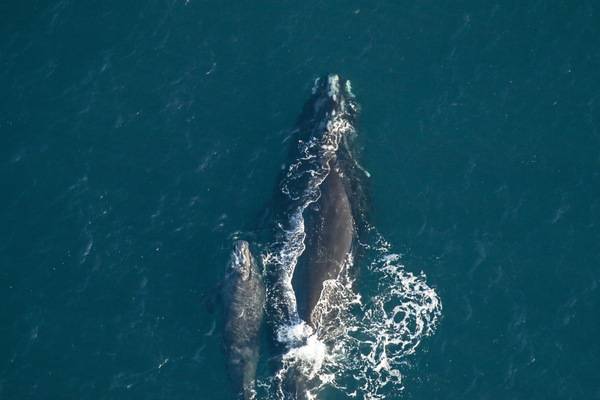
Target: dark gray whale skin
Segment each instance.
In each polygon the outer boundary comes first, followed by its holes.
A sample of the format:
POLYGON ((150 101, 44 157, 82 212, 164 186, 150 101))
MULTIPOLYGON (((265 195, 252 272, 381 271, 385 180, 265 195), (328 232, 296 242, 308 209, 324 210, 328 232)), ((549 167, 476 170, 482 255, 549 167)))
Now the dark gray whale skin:
POLYGON ((336 156, 329 160, 330 172, 320 186, 321 194, 319 200, 304 211, 305 228, 306 234, 305 244, 306 248, 298 260, 292 280, 292 285, 296 296, 298 313, 299 317, 314 327, 316 323, 312 318, 312 312, 320 298, 324 281, 330 279, 336 279, 340 273, 351 247, 355 231, 348 197, 342 183, 336 164, 336 156))
POLYGON ((206 300, 209 310, 215 306, 216 302, 221 302, 224 316, 223 331, 223 340, 224 348, 227 358, 227 366, 228 374, 239 399, 254 399, 254 383, 260 347, 260 334, 263 323, 265 296, 265 285, 255 260, 250 252, 249 245, 246 241, 240 240, 234 244, 227 267, 226 277, 215 288, 212 296, 206 300))

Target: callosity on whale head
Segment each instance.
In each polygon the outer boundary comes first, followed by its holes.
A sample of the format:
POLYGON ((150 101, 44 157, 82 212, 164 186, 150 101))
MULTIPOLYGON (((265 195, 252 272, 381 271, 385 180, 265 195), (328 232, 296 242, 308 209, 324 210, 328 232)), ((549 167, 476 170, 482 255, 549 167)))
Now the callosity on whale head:
POLYGON ((243 240, 239 240, 234 243, 234 246, 230 256, 230 260, 228 265, 229 273, 233 273, 238 274, 243 281, 247 281, 250 277, 252 270, 254 261, 250 251, 248 242, 243 240))
POLYGON ((312 91, 313 95, 317 94, 320 96, 319 101, 315 101, 315 112, 321 109, 326 112, 337 111, 343 110, 346 106, 345 99, 349 98, 354 99, 354 96, 351 91, 350 81, 340 78, 336 74, 332 74, 324 78, 320 78, 316 79, 315 84, 312 91))
POLYGON ((296 131, 299 135, 299 140, 321 139, 321 135, 328 133, 336 135, 332 140, 340 139, 339 134, 350 133, 354 134, 355 132, 353 128, 354 120, 359 111, 359 107, 351 90, 350 81, 339 77, 335 73, 328 76, 316 79, 312 91, 312 95, 307 101, 298 119, 296 126, 296 131))

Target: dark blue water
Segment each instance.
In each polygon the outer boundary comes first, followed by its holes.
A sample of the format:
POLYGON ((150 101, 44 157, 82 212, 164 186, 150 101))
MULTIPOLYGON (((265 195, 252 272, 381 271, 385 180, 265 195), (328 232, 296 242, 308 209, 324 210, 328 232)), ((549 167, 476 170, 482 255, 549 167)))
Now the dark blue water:
MULTIPOLYGON (((392 398, 423 399, 600 399, 600 129, 600 56, 598 6, 593 2, 363 2, 213 2, 183 1, 2 2, 0 10, 0 399, 233 399, 220 347, 219 317, 206 312, 201 298, 221 278, 235 232, 249 232, 270 196, 289 144, 286 140, 316 77, 333 72, 350 80, 363 111, 364 165, 372 177, 373 225, 402 257, 405 271, 424 276, 444 304, 433 335, 425 336, 400 367, 402 388, 392 398)), ((332 390, 330 398, 345 398, 332 390)))

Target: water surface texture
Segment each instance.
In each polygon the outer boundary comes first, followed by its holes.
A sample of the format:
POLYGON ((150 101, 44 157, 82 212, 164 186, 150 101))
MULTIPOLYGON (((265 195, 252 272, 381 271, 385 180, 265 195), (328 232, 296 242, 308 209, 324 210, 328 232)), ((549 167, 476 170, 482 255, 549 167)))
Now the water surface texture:
MULTIPOLYGON (((256 220, 269 201, 288 150, 291 130, 316 78, 333 72, 349 80, 362 108, 360 134, 364 144, 362 163, 371 176, 373 252, 361 261, 357 287, 365 308, 406 306, 404 316, 424 309, 429 326, 356 311, 352 316, 360 326, 389 322, 387 331, 373 329, 347 338, 358 381, 342 375, 335 358, 321 360, 319 374, 332 379, 318 398, 343 399, 355 390, 357 398, 432 399, 600 399, 600 78, 599 7, 595 2, 389 1, 107 1, 4 1, 0 5, 0 342, 0 399, 234 399, 220 345, 219 315, 207 313, 201 299, 223 276, 233 241, 240 237, 252 243, 253 254, 266 255, 268 245, 252 235, 256 220), (371 349, 400 333, 387 366, 371 349)), ((272 370, 265 359, 258 366, 259 387, 269 399, 272 370)))

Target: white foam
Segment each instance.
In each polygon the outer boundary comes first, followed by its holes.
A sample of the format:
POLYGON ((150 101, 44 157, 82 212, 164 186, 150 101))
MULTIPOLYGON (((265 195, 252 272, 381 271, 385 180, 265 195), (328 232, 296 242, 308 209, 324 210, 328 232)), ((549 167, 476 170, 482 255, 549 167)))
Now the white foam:
POLYGON ((313 328, 306 324, 304 321, 301 320, 296 323, 292 324, 285 324, 279 327, 277 334, 277 340, 281 343, 287 344, 290 347, 295 347, 307 342, 308 339, 314 332, 313 328))
POLYGON ((316 335, 312 335, 308 337, 305 345, 298 347, 291 348, 284 356, 284 365, 293 363, 298 367, 298 371, 308 378, 309 380, 313 379, 320 370, 326 357, 327 351, 326 345, 318 339, 316 335))

